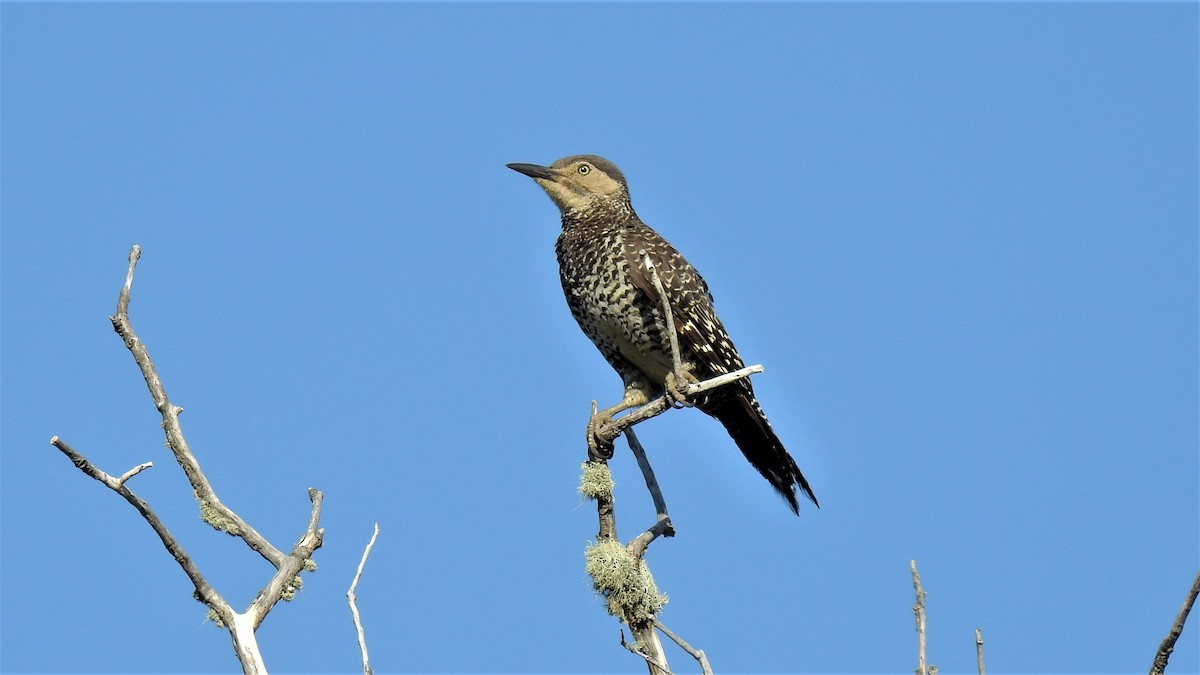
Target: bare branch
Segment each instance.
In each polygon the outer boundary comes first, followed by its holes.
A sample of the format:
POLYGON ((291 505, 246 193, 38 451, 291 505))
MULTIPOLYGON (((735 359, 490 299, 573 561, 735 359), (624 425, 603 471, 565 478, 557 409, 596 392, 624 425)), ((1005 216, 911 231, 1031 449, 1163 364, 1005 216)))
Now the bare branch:
POLYGON ((148 469, 153 467, 153 462, 146 462, 132 468, 117 479, 116 482, 118 486, 122 485, 131 478, 144 470, 148 469))
MULTIPOLYGON (((598 427, 596 433, 598 445, 611 447, 613 440, 627 429, 639 423, 660 415, 672 408, 672 397, 665 393, 646 404, 622 416, 611 419, 598 427)), ((721 386, 763 371, 763 366, 755 364, 729 373, 725 373, 706 380, 694 383, 687 383, 681 389, 681 393, 689 396, 721 386)))
MULTIPOLYGON (((631 630, 635 636, 635 644, 628 643, 625 639, 623 631, 621 631, 621 645, 631 652, 643 658, 648 665, 650 675, 673 675, 666 662, 645 650, 646 644, 638 634, 645 631, 631 626, 631 630)), ((661 644, 653 630, 653 626, 649 625, 649 632, 653 645, 657 645, 657 653, 661 654, 661 644)))
POLYGON ((369 542, 366 546, 347 594, 348 601, 356 631, 358 643, 362 657, 364 675, 372 675, 373 671, 370 665, 364 631, 357 605, 357 599, 356 590, 368 557, 374 547, 380 531, 378 523, 374 523, 374 530, 369 542))
POLYGON ((141 252, 140 246, 135 244, 131 250, 128 259, 129 263, 126 278, 118 299, 116 310, 116 315, 128 314, 128 307, 130 300, 131 288, 136 265, 140 258, 141 252))
POLYGON ((81 454, 76 451, 58 436, 53 436, 49 442, 70 459, 73 464, 85 474, 97 480, 116 492, 137 510, 160 538, 165 548, 181 567, 195 588, 196 597, 213 611, 221 621, 228 625, 232 622, 234 611, 215 589, 207 582, 197 566, 179 543, 171 534, 165 525, 143 500, 124 485, 125 480, 149 463, 137 467, 119 478, 114 478, 93 465, 81 454))
POLYGON ((665 501, 652 468, 648 461, 648 455, 631 427, 624 432, 626 439, 642 473, 655 507, 657 516, 660 520, 669 518, 665 501))
POLYGON ((646 549, 653 540, 660 536, 673 537, 675 531, 668 515, 666 504, 644 448, 640 443, 632 428, 628 428, 625 432, 626 439, 635 457, 640 468, 656 509, 657 518, 656 523, 632 541, 628 547, 631 553, 640 559, 643 555, 646 549))
POLYGON ((183 435, 178 418, 183 409, 170 403, 147 350, 132 328, 128 314, 133 277, 142 250, 135 244, 130 253, 126 277, 117 302, 117 313, 109 319, 139 366, 155 405, 160 412, 168 446, 186 475, 200 504, 201 517, 215 528, 238 537, 277 569, 274 574, 244 613, 237 613, 205 580, 198 568, 146 503, 126 487, 126 481, 154 464, 149 462, 136 466, 116 479, 100 470, 56 436, 50 441, 82 471, 118 493, 138 510, 159 536, 169 553, 176 559, 195 587, 195 596, 209 607, 210 617, 230 632, 236 653, 246 674, 266 673, 254 632, 279 599, 291 599, 301 584, 299 575, 302 570, 315 570, 312 553, 322 545, 324 532, 319 525, 324 494, 312 487, 308 492, 312 507, 306 529, 289 555, 279 551, 230 509, 221 503, 200 468, 183 435))
POLYGON ((702 670, 702 675, 713 675, 711 667, 703 650, 698 650, 694 648, 671 631, 659 621, 655 619, 653 624, 678 646, 690 655, 697 660, 702 670))
POLYGON ((977 664, 978 674, 981 675, 986 675, 986 670, 984 662, 983 641, 981 629, 977 627, 975 631, 976 637, 977 664))
POLYGON ((283 562, 266 586, 262 589, 246 612, 252 621, 252 627, 256 630, 276 603, 282 598, 290 600, 301 583, 299 575, 302 570, 309 569, 311 556, 323 543, 324 530, 318 527, 323 501, 323 492, 310 487, 308 493, 312 506, 308 523, 306 529, 290 554, 286 555, 283 562))
POLYGON ((178 416, 182 409, 171 404, 146 348, 134 331, 129 319, 128 308, 132 283, 136 265, 141 253, 140 247, 135 244, 130 253, 126 279, 119 296, 116 314, 110 318, 115 330, 123 340, 141 371, 153 400, 163 419, 162 425, 166 436, 167 444, 195 490, 200 503, 201 517, 213 527, 243 539, 250 548, 261 555, 277 568, 282 567, 286 556, 272 545, 237 514, 220 502, 190 449, 183 435, 178 416))
POLYGON ((231 623, 227 624, 232 637, 235 653, 242 665, 245 675, 261 673, 265 675, 267 671, 255 634, 253 618, 244 613, 234 613, 231 623))
POLYGON ((916 628, 918 635, 918 667, 915 675, 931 675, 931 668, 927 667, 926 660, 926 629, 925 604, 925 593, 921 585, 920 577, 917 571, 915 560, 911 560, 910 566, 916 597, 916 601, 913 607, 916 621, 916 628))
POLYGON ((1174 649, 1176 643, 1181 634, 1187 618, 1200 592, 1200 574, 1199 572, 1168 634, 1161 643, 1150 670, 1150 675, 1163 675, 1170 656, 1174 649))
POLYGON ((673 365, 673 371, 677 376, 682 373, 682 364, 678 341, 677 332, 674 327, 673 314, 668 297, 653 262, 648 254, 643 254, 642 263, 649 270, 652 282, 659 295, 664 314, 664 323, 668 328, 668 333, 673 365))
POLYGON ((764 372, 764 367, 760 364, 755 364, 733 371, 719 375, 713 377, 698 383, 691 383, 687 386, 686 393, 691 395, 713 389, 747 377, 753 374, 764 372))

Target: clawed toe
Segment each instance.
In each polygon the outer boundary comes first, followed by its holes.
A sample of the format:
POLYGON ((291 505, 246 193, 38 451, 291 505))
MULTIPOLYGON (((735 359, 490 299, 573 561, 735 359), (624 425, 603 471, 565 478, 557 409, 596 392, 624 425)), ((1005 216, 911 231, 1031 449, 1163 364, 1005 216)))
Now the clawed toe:
POLYGON ((611 415, 603 413, 593 413, 589 420, 586 431, 589 459, 595 461, 606 461, 612 458, 614 453, 614 445, 612 439, 606 438, 600 433, 602 429, 611 419, 611 415))
POLYGON ((693 407, 695 404, 689 401, 689 391, 692 384, 697 380, 686 370, 684 370, 681 377, 677 377, 675 373, 668 372, 665 378, 664 387, 664 393, 668 399, 673 408, 693 407))

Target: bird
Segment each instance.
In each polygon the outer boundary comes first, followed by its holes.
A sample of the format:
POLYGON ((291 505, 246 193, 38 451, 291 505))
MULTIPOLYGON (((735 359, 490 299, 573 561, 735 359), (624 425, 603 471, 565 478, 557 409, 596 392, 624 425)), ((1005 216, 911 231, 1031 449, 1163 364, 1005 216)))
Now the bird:
MULTIPOLYGON (((615 164, 597 155, 565 156, 548 166, 511 162, 507 167, 536 181, 560 210, 562 229, 555 246, 563 292, 574 319, 624 382, 623 401, 598 413, 605 420, 628 408, 640 406, 670 390, 675 368, 662 299, 654 279, 655 273, 665 294, 677 336, 679 357, 688 380, 700 381, 744 368, 744 363, 715 311, 713 297, 704 279, 671 244, 641 220, 633 208, 626 178, 615 164)), ((799 515, 798 491, 819 507, 819 503, 806 478, 771 426, 746 377, 696 395, 695 407, 719 421, 749 462, 787 502, 792 511, 799 515)))

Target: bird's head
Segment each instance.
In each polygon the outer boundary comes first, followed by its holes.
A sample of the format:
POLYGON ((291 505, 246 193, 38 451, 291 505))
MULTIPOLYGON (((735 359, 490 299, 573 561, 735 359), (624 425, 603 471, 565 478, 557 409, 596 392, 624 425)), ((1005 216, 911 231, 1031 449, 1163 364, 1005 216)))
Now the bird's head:
POLYGON ((624 176, 612 162, 596 155, 577 155, 559 159, 549 166, 521 163, 507 164, 509 168, 532 178, 544 189, 563 214, 588 211, 592 209, 621 210, 631 212, 628 189, 624 176))

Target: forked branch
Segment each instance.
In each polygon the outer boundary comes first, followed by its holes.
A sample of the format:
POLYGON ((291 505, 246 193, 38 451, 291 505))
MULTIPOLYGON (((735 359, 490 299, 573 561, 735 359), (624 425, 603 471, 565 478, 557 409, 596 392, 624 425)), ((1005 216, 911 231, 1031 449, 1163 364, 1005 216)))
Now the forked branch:
POLYGON ((702 381, 692 378, 682 360, 671 307, 658 273, 650 259, 646 256, 643 261, 662 303, 662 316, 670 347, 673 369, 662 395, 620 418, 598 420, 596 404, 592 402, 592 417, 589 421, 589 459, 585 464, 581 493, 597 502, 599 528, 597 543, 587 549, 588 567, 597 591, 606 597, 610 611, 629 626, 635 638, 635 644, 627 643, 622 632, 621 644, 644 659, 651 675, 664 675, 670 672, 656 628, 699 661, 705 673, 711 673, 706 657, 658 623, 656 616, 667 599, 660 594, 644 562, 644 556, 650 544, 660 536, 673 536, 675 531, 667 511, 666 503, 644 450, 631 427, 656 416, 677 405, 689 405, 688 399, 695 395, 762 371, 758 364, 702 381), (607 466, 615 437, 625 435, 641 470, 656 510, 656 522, 624 546, 620 545, 617 534, 611 476, 607 466), (611 570, 622 570, 621 574, 612 574, 611 570))
POLYGON ((183 434, 179 419, 183 409, 171 403, 145 346, 135 333, 129 318, 128 310, 134 273, 141 254, 140 246, 135 245, 131 250, 125 282, 120 292, 115 314, 109 320, 131 353, 142 374, 155 405, 160 413, 168 447, 196 492, 202 519, 217 529, 238 537, 277 568, 284 564, 285 554, 276 548, 232 510, 219 500, 191 451, 183 434))
POLYGON ((127 486, 128 481, 153 464, 148 462, 137 466, 116 478, 100 470, 58 436, 53 437, 50 442, 70 459, 77 468, 119 494, 137 510, 157 534, 167 550, 181 567, 195 588, 195 596, 209 607, 211 618, 230 632, 236 653, 245 673, 266 673, 254 632, 280 599, 291 599, 300 585, 300 572, 315 570, 312 555, 323 543, 323 531, 319 526, 324 494, 312 487, 308 491, 311 507, 306 529, 290 552, 285 554, 271 544, 233 511, 220 502, 187 443, 179 423, 180 408, 170 402, 147 350, 132 328, 128 313, 133 277, 141 251, 136 244, 130 252, 126 278, 119 295, 115 315, 110 318, 116 331, 132 354, 146 382, 150 394, 161 415, 168 446, 187 477, 199 502, 202 518, 214 527, 239 538, 274 566, 275 572, 244 612, 239 613, 206 581, 198 568, 150 507, 127 486))

